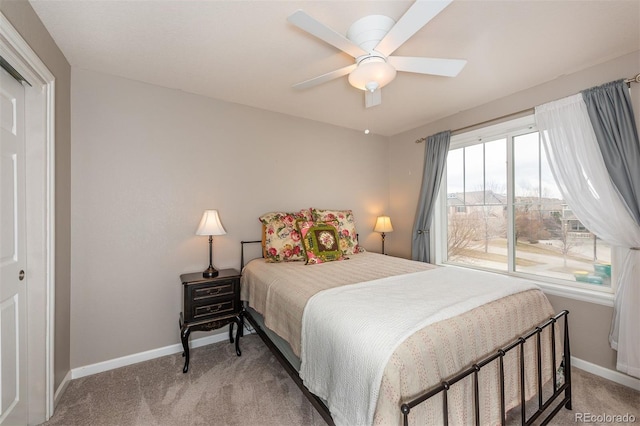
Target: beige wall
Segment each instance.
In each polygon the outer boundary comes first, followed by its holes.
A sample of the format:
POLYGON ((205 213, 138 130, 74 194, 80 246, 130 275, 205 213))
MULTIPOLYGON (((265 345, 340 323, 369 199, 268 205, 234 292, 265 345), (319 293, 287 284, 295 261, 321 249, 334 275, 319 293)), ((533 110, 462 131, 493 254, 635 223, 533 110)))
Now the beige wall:
POLYGON ((1 0, 0 10, 39 57, 55 77, 55 169, 55 240, 55 322, 54 387, 56 390, 70 369, 70 195, 70 161, 71 157, 70 94, 71 69, 69 64, 27 1, 13 1, 1 0))
MULTIPOLYGON (((394 232, 386 238, 387 253, 405 257, 411 257, 411 241, 412 231, 421 183, 424 151, 424 143, 416 144, 414 140, 448 129, 455 130, 531 108, 544 103, 577 93, 584 89, 618 79, 634 76, 640 71, 640 50, 580 72, 560 77, 552 81, 533 88, 442 119, 425 126, 400 134, 390 138, 389 151, 389 169, 390 213, 394 226, 394 232)), ((571 329, 573 354, 577 357, 609 369, 615 369, 615 352, 608 347, 608 339, 609 327, 612 315, 612 308, 558 297, 549 297, 557 309, 571 309, 571 329)), ((637 122, 640 114, 640 87, 634 86, 632 93, 637 122)))
POLYGON ((311 207, 354 210, 361 241, 366 248, 379 251, 380 236, 372 232, 376 216, 388 208, 388 191, 386 138, 220 101, 76 68, 72 71, 72 263, 71 364, 74 368, 179 343, 178 316, 181 309, 180 273, 204 270, 208 264, 208 238, 194 235, 204 209, 217 208, 228 235, 214 237, 214 263, 217 268, 239 268, 240 241, 260 238, 261 227, 257 218, 265 212, 311 207))

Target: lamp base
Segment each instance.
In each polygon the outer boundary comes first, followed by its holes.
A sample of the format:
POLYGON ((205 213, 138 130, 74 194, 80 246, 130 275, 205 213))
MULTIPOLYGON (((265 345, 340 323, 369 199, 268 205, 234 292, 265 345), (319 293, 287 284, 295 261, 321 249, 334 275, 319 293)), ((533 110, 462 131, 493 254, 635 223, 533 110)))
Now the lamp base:
POLYGON ((212 278, 218 276, 219 273, 218 270, 217 270, 211 266, 208 269, 203 272, 203 277, 206 278, 212 278))

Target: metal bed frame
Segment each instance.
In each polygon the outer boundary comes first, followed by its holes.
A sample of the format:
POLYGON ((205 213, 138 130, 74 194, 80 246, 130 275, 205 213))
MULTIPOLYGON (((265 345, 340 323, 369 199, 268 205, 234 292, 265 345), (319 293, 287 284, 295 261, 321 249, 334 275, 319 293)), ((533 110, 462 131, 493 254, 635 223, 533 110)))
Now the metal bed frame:
MULTIPOLYGON (((405 426, 409 426, 409 416, 411 409, 442 393, 442 409, 444 426, 448 425, 448 391, 454 385, 469 376, 473 375, 474 417, 475 425, 480 425, 479 371, 492 362, 498 362, 499 366, 501 417, 501 425, 506 425, 507 415, 505 404, 505 385, 504 356, 509 352, 519 347, 520 393, 520 425, 530 425, 546 412, 563 393, 564 397, 542 420, 541 425, 546 425, 563 408, 572 409, 571 392, 571 362, 568 317, 569 311, 563 310, 504 347, 482 359, 436 386, 411 400, 401 404, 399 408, 405 426), (525 370, 524 343, 533 337, 536 341, 537 403, 537 410, 527 419, 525 392, 525 370), (553 394, 543 401, 542 356, 541 332, 550 326, 551 338, 551 357, 553 394), (564 381, 560 383, 556 369, 556 324, 563 319, 563 350, 561 366, 564 376, 564 381)), ((247 318, 252 326, 314 407, 329 425, 334 425, 330 412, 324 402, 305 387, 297 371, 277 347, 248 311, 244 309, 243 316, 247 318)), ((241 271, 244 267, 244 244, 262 243, 260 239, 251 241, 241 241, 241 271)))

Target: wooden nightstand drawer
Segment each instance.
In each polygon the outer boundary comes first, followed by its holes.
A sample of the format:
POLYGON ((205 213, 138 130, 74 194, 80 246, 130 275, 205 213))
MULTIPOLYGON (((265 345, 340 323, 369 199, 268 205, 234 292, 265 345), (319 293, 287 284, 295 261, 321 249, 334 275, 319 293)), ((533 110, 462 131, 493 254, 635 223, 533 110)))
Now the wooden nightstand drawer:
POLYGON ((218 317, 222 316, 226 314, 233 314, 239 311, 236 306, 235 299, 229 299, 224 301, 217 301, 217 303, 208 304, 200 306, 193 306, 193 319, 197 321, 205 319, 209 317, 218 317))
POLYGON ((228 279, 228 280, 191 286, 189 288, 190 295, 187 297, 197 303, 208 299, 226 296, 233 296, 235 293, 235 285, 237 285, 237 280, 228 279))

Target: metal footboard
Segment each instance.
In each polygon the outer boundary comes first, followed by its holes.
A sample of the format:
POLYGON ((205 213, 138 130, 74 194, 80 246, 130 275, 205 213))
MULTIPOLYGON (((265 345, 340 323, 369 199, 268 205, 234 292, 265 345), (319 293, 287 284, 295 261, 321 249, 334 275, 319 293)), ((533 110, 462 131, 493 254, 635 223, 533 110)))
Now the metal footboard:
POLYGON ((544 419, 541 424, 546 425, 564 405, 567 409, 571 409, 571 365, 568 322, 568 311, 564 310, 493 354, 481 360, 432 389, 408 402, 402 404, 400 408, 403 416, 404 425, 409 426, 409 414, 413 408, 435 396, 442 393, 442 412, 444 425, 448 425, 448 392, 451 387, 464 378, 473 374, 474 413, 475 424, 480 426, 480 418, 479 373, 483 367, 495 361, 499 363, 500 394, 501 410, 501 424, 506 425, 504 356, 509 352, 519 347, 520 386, 520 412, 522 425, 529 425, 542 416, 558 397, 564 393, 564 397, 557 405, 544 419), (537 410, 527 419, 525 395, 525 366, 524 343, 531 338, 536 338, 537 386, 537 410), (553 387, 554 393, 543 402, 541 333, 546 328, 551 326, 551 351, 552 355, 553 387), (562 364, 564 372, 564 383, 558 386, 558 375, 556 369, 556 336, 555 325, 562 317, 564 325, 563 358, 562 364))

